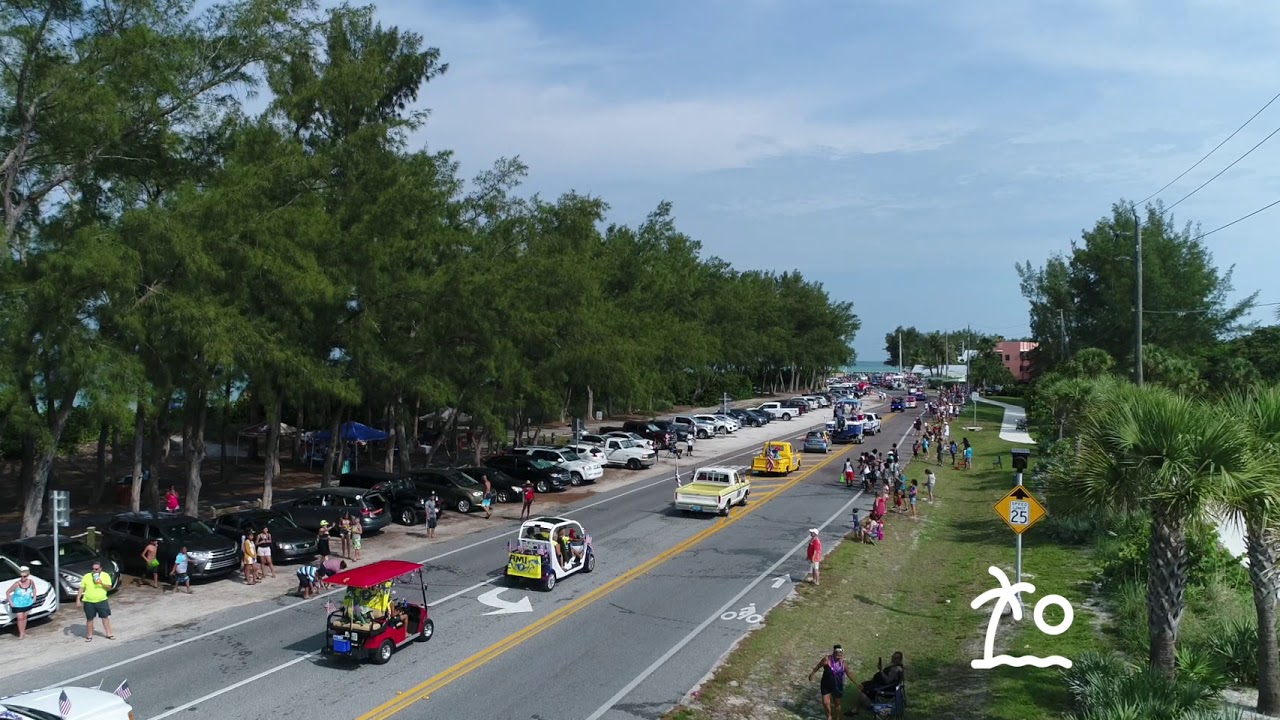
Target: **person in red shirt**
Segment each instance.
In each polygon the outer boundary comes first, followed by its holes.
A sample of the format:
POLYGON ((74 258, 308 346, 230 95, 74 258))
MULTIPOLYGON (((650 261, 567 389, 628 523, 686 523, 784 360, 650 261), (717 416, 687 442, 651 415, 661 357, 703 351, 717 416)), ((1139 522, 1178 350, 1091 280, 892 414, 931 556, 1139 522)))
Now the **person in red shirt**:
POLYGON ((523 501, 520 519, 523 520, 531 518, 532 512, 531 508, 535 498, 535 490, 533 485, 530 481, 526 481, 523 487, 522 496, 523 501))
POLYGON ((818 529, 809 529, 810 539, 807 549, 806 555, 810 565, 811 577, 811 581, 815 586, 820 584, 820 564, 822 560, 822 546, 818 529))

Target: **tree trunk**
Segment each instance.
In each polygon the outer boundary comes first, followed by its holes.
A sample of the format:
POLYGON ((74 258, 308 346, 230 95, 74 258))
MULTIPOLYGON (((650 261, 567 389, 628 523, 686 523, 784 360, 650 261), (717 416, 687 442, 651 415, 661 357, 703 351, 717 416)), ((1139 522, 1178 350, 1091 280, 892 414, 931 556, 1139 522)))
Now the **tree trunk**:
POLYGON ((95 506, 99 504, 105 492, 108 480, 107 452, 111 434, 110 424, 104 422, 100 427, 96 456, 96 475, 90 505, 95 506))
POLYGON ((1271 717, 1280 716, 1280 643, 1277 639, 1277 595, 1280 591, 1280 584, 1276 577, 1276 551, 1268 541, 1266 528, 1262 517, 1251 516, 1245 518, 1246 542, 1249 563, 1248 568, 1257 618, 1259 642, 1258 653, 1258 691, 1257 712, 1271 717))
POLYGON ((186 456, 186 493, 184 509, 186 515, 199 518, 199 505, 202 483, 201 472, 206 453, 205 442, 205 429, 207 418, 207 399, 204 391, 199 391, 189 400, 193 406, 189 408, 189 443, 184 445, 184 452, 186 456))
POLYGON ((594 421, 594 394, 592 388, 588 385, 586 388, 586 412, 584 420, 584 423, 594 421))
POLYGON ((340 441, 339 434, 341 429, 343 410, 340 406, 332 414, 329 430, 330 434, 329 451, 326 455, 322 483, 322 487, 328 488, 334 486, 336 477, 341 471, 342 454, 341 449, 346 445, 340 441))
POLYGON ((1176 649, 1180 623, 1185 607, 1185 594, 1188 572, 1185 520, 1166 508, 1155 508, 1152 515, 1149 572, 1147 586, 1149 642, 1149 663, 1152 669, 1170 678, 1176 677, 1176 649))
POLYGON ((300 457, 300 452, 303 441, 303 430, 305 426, 305 417, 303 407, 298 407, 297 416, 294 435, 291 444, 291 453, 290 458, 291 462, 296 464, 300 457))
MULTIPOLYGON (((386 429, 391 430, 388 442, 395 444, 398 440, 398 435, 393 431, 392 419, 394 416, 395 408, 394 404, 388 404, 383 418, 386 429)), ((384 452, 384 472, 392 472, 394 468, 395 456, 396 447, 385 447, 384 452)))
POLYGON ((219 435, 219 485, 225 488, 228 484, 226 471, 227 469, 228 439, 235 440, 234 450, 238 462, 239 449, 238 444, 238 433, 231 437, 230 428, 230 419, 232 388, 232 383, 229 372, 224 387, 222 410, 220 414, 221 425, 219 435))
POLYGON ((120 425, 113 425, 111 432, 112 436, 111 441, 111 458, 110 465, 113 470, 118 469, 121 458, 125 455, 122 443, 122 435, 120 425))
POLYGON ((412 447, 409 439, 404 419, 402 414, 396 418, 395 427, 395 441, 397 445, 400 467, 400 472, 406 472, 411 469, 412 465, 411 452, 412 447))
POLYGON ((48 444, 38 455, 24 502, 24 509, 20 537, 24 538, 37 534, 39 522, 43 514, 45 493, 57 453, 58 445, 70 415, 75 396, 73 392, 61 399, 59 406, 47 408, 46 412, 50 413, 48 444))
MULTIPOLYGON (((254 386, 245 392, 248 397, 249 409, 249 426, 252 427, 257 425, 259 421, 259 406, 257 388, 254 386)), ((260 458, 260 452, 259 439, 256 437, 250 438, 248 459, 252 460, 256 460, 260 458)))
POLYGON ((36 462, 36 437, 33 431, 28 430, 22 434, 22 453, 19 474, 20 485, 24 499, 32 492, 34 481, 36 462))
POLYGON ((135 414, 134 435, 132 453, 131 488, 130 510, 137 513, 140 509, 143 473, 143 456, 145 433, 145 405, 143 400, 139 398, 135 414))
POLYGON ((263 490, 261 501, 261 508, 270 508, 273 500, 273 484, 280 471, 279 460, 280 420, 283 407, 283 393, 279 393, 270 401, 267 420, 268 424, 266 442, 263 490))
POLYGON ((159 399, 160 404, 157 413, 152 422, 149 464, 149 475, 144 481, 146 504, 149 509, 157 512, 161 508, 160 501, 159 486, 163 479, 164 463, 168 441, 169 408, 172 402, 173 392, 165 392, 159 399))

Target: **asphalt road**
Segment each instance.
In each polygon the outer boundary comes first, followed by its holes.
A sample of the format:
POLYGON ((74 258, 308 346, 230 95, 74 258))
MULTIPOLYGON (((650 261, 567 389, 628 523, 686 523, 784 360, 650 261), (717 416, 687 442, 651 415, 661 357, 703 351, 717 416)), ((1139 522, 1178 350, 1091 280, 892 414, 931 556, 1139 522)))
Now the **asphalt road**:
MULTIPOLYGON (((111 688, 128 678, 136 718, 310 718, 316 715, 366 719, 404 717, 587 719, 656 718, 673 706, 762 615, 784 598, 807 571, 803 550, 809 527, 822 527, 828 544, 848 527, 850 507, 869 508, 870 500, 839 485, 844 455, 900 441, 909 423, 900 415, 886 420, 883 433, 861 446, 848 446, 828 455, 806 455, 803 469, 786 478, 754 478, 750 505, 728 518, 682 516, 671 511, 672 477, 600 495, 560 512, 581 522, 593 538, 598 560, 595 573, 570 576, 549 593, 506 587, 499 579, 515 523, 432 548, 427 582, 437 634, 430 642, 407 645, 386 666, 359 665, 319 658, 324 626, 323 600, 281 599, 189 621, 159 635, 125 643, 94 639, 96 653, 46 669, 9 674, 0 681, 0 695, 67 682, 111 688), (478 598, 501 588, 498 597, 510 603, 528 597, 531 611, 497 615, 478 598)), ((753 450, 726 458, 697 458, 697 464, 746 465, 753 450)), ((802 435, 810 423, 777 423, 784 439, 802 435)), ((701 452, 714 450, 711 442, 698 445, 701 452)))

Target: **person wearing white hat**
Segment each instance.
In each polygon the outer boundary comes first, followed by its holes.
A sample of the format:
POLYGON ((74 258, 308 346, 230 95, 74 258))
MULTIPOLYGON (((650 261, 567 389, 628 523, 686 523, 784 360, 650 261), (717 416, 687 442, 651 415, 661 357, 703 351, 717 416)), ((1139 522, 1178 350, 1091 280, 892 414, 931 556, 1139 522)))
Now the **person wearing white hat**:
POLYGON ((5 599, 15 616, 19 639, 25 639, 26 633, 28 612, 34 604, 36 593, 34 582, 30 576, 30 568, 24 565, 20 567, 18 580, 13 583, 7 591, 5 599))
POLYGON ((807 549, 806 555, 810 565, 811 581, 815 586, 820 584, 820 564, 822 560, 822 546, 818 529, 809 529, 810 539, 807 549))

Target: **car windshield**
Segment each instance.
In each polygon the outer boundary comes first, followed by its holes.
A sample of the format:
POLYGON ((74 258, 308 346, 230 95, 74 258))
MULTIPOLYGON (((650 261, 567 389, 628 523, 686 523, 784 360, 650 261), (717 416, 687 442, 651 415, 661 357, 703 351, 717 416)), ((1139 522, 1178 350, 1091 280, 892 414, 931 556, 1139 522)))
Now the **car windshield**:
POLYGON ((90 561, 98 558, 97 554, 85 543, 78 541, 64 541, 59 544, 59 549, 60 563, 66 564, 90 561))
POLYGON ((449 474, 449 477, 460 487, 470 488, 479 486, 480 484, 477 480, 464 473, 459 471, 456 471, 449 474))
POLYGON ((266 517, 265 521, 261 518, 256 518, 249 524, 256 528, 265 523, 268 528, 274 531, 293 529, 299 528, 292 519, 284 515, 273 515, 266 517))
POLYGON ((561 451, 561 455, 564 461, 573 462, 582 460, 581 456, 577 453, 573 451, 569 450, 561 451))
POLYGON ((172 524, 165 527, 166 534, 173 539, 178 540, 208 536, 214 534, 214 531, 202 522, 194 520, 188 522, 172 524))
POLYGON ((547 470, 555 467, 554 463, 539 459, 532 459, 531 463, 534 468, 542 470, 547 470))
POLYGON ((5 582, 15 580, 19 577, 19 571, 17 565, 7 558, 0 557, 0 582, 5 582))

